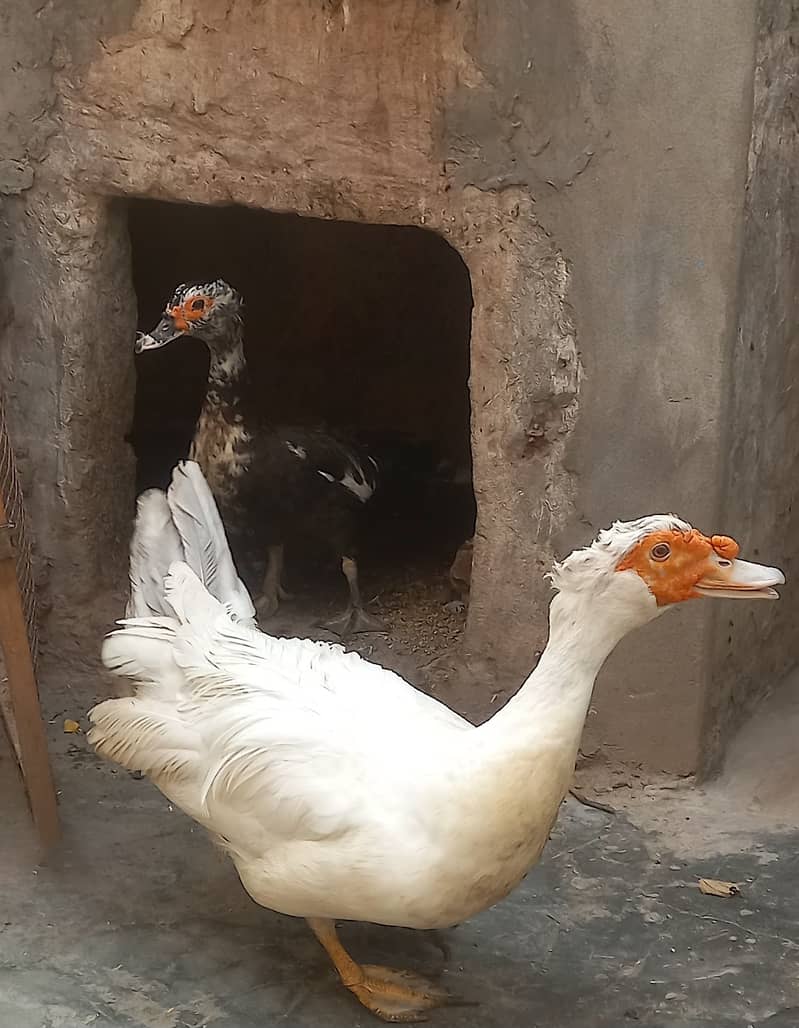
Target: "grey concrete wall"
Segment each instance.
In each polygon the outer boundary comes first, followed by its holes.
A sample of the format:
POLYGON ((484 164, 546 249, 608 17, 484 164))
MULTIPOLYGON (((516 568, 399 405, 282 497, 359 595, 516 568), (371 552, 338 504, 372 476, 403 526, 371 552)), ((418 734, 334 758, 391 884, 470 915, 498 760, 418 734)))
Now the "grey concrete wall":
POLYGON ((782 0, 761 0, 759 7, 752 129, 749 149, 737 328, 731 360, 727 416, 727 474, 724 499, 726 523, 757 560, 781 565, 789 581, 778 604, 731 608, 717 622, 704 735, 706 742, 704 758, 708 770, 718 765, 728 738, 757 701, 799 661, 799 596, 794 579, 799 568, 799 505, 795 502, 799 477, 799 159, 799 99, 795 91, 799 75, 799 4, 782 0))
MULTIPOLYGON (((720 427, 725 399, 727 356, 734 337, 746 154, 750 130, 755 17, 752 1, 711 2, 640 0, 558 0, 498 6, 477 2, 466 46, 485 76, 479 87, 461 89, 458 107, 448 115, 460 180, 499 187, 523 181, 535 196, 538 216, 568 257, 572 275, 570 295, 585 372, 578 419, 565 464, 577 483, 576 515, 558 542, 565 552, 614 519, 674 510, 707 532, 732 530, 721 506, 719 488, 729 458, 720 427)), ((704 704, 711 612, 697 603, 673 613, 621 645, 600 680, 585 745, 657 766, 686 771, 696 766, 700 747, 699 724, 704 704)))

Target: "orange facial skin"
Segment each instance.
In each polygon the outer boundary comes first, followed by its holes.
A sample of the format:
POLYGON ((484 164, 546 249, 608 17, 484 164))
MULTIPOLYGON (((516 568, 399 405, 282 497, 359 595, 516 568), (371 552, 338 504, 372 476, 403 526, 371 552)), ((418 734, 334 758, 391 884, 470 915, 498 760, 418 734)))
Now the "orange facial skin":
POLYGON ((198 320, 204 316, 213 304, 213 298, 198 295, 187 299, 183 304, 167 309, 167 313, 172 319, 177 330, 187 334, 190 330, 190 323, 198 320))
POLYGON ((726 560, 734 560, 739 552, 739 545, 731 537, 715 535, 709 538, 693 528, 686 533, 675 530, 664 530, 652 533, 640 541, 627 555, 617 567, 617 571, 634 570, 646 584, 654 596, 659 607, 701 596, 694 590, 698 581, 713 570, 713 564, 709 559, 712 554, 726 560))

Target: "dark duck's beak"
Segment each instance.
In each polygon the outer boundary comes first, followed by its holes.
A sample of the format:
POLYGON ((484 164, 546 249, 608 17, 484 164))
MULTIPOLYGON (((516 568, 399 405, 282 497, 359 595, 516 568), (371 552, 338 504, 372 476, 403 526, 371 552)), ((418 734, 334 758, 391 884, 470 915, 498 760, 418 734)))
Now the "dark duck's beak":
POLYGON ((134 349, 136 354, 158 349, 168 344, 186 333, 186 328, 182 327, 173 315, 165 314, 155 328, 149 333, 137 333, 134 349))

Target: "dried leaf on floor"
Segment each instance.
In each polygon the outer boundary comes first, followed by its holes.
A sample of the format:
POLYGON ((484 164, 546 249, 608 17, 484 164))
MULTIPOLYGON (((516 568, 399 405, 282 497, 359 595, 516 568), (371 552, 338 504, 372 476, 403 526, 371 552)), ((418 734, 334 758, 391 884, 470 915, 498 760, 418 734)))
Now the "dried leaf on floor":
POLYGON ((80 726, 78 722, 72 719, 68 718, 64 720, 63 730, 65 733, 72 734, 80 732, 80 726))
POLYGON ((721 897, 730 897, 740 895, 740 889, 738 885, 734 883, 716 879, 700 878, 699 883, 700 890, 703 894, 721 897))

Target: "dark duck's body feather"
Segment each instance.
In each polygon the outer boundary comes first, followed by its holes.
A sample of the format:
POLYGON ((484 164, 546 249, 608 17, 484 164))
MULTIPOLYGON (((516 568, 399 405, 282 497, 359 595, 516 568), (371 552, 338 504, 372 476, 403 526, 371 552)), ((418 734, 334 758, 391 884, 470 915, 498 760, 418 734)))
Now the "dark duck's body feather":
POLYGON ((265 617, 275 612, 284 594, 281 583, 284 541, 298 529, 323 537, 336 552, 350 588, 349 610, 325 626, 340 634, 381 628, 379 622, 364 611, 359 591, 356 558, 357 521, 362 507, 372 496, 378 484, 378 464, 359 446, 321 430, 271 425, 256 408, 244 353, 240 295, 222 280, 207 284, 178 286, 159 324, 150 334, 137 337, 136 349, 139 353, 160 347, 183 335, 191 335, 205 342, 210 353, 207 391, 191 445, 190 457, 199 464, 216 499, 234 548, 240 550, 252 531, 267 553, 267 567, 262 594, 255 605, 265 617))

